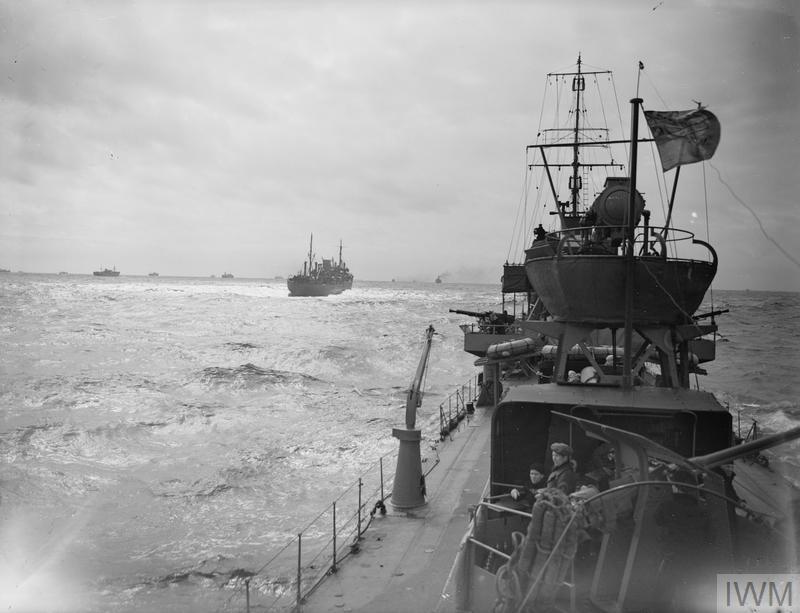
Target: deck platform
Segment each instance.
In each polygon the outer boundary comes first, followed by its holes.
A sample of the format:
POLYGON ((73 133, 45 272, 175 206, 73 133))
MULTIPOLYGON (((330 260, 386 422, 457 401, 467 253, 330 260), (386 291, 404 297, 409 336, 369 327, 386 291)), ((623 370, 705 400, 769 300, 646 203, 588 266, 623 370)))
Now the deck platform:
POLYGON ((426 478, 427 500, 425 506, 406 512, 392 509, 388 501, 386 516, 376 515, 361 541, 360 550, 343 561, 337 572, 326 579, 307 599, 300 610, 304 613, 359 612, 390 611, 394 613, 423 613, 446 609, 446 603, 442 603, 442 592, 469 522, 469 506, 477 503, 489 474, 491 409, 478 407, 468 421, 464 420, 452 434, 452 439, 440 444, 439 462, 426 478))

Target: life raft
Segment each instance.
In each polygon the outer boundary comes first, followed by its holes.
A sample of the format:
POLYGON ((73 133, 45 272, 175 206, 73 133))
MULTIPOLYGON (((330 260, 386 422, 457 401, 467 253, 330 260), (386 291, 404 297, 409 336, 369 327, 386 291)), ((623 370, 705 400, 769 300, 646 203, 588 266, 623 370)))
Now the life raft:
POLYGON ((489 346, 486 351, 487 358, 492 359, 505 359, 513 357, 538 352, 541 347, 541 343, 535 341, 531 338, 525 338, 493 344, 489 346))

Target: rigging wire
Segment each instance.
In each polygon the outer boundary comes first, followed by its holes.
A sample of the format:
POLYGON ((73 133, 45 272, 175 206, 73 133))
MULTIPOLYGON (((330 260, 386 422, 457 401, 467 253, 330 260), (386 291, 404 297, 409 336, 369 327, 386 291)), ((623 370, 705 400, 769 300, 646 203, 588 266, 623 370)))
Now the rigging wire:
MULTIPOLYGON (((527 210, 527 195, 525 185, 526 179, 523 183, 523 188, 519 203, 518 204, 511 237, 509 241, 509 245, 506 260, 508 261, 512 252, 515 251, 518 246, 519 236, 525 230, 520 228, 520 212, 524 207, 525 213, 527 210)), ((526 177, 528 173, 526 164, 526 177)), ((523 218, 525 217, 526 213, 523 214, 523 218)), ((522 225, 524 226, 524 220, 522 225)))
MULTIPOLYGON (((618 113, 618 117, 620 122, 620 134, 623 139, 625 134, 624 127, 622 121, 622 115, 621 110, 619 104, 619 96, 616 89, 616 85, 613 78, 613 75, 609 75, 609 79, 611 83, 612 89, 614 93, 613 97, 616 103, 618 113)), ((625 152, 625 156, 626 164, 629 159, 629 152, 627 143, 623 145, 625 152)))
POLYGON ((665 196, 668 200, 671 197, 667 187, 666 174, 662 172, 659 172, 659 158, 656 146, 654 142, 650 142, 651 158, 653 162, 655 176, 658 189, 658 193, 661 206, 662 214, 664 220, 666 223, 667 212, 665 206, 665 196))
POLYGON ((665 101, 656 87, 654 83, 649 77, 645 69, 641 72, 643 72, 647 80, 649 86, 652 87, 654 93, 661 103, 663 108, 667 109, 669 107, 665 101))
POLYGON ((550 79, 546 77, 542 100, 540 106, 540 114, 538 123, 537 128, 537 142, 541 132, 544 112, 547 93, 550 83, 550 79))
POLYGON ((782 254, 799 268, 800 268, 800 261, 785 250, 773 237, 768 234, 756 212, 743 200, 737 195, 731 187, 722 177, 721 173, 713 164, 709 163, 709 166, 717 173, 718 179, 729 191, 736 201, 744 207, 755 219, 764 237, 776 246, 782 254))
MULTIPOLYGON (((710 244, 711 243, 710 234, 710 222, 708 204, 708 191, 707 186, 706 165, 704 160, 702 165, 703 185, 704 202, 705 208, 706 230, 706 242, 710 244)), ((713 284, 709 287, 709 293, 711 304, 711 310, 714 311, 713 284)))
MULTIPOLYGON (((533 178, 528 162, 527 147, 525 153, 525 170, 522 191, 518 205, 511 237, 509 241, 506 262, 511 261, 513 253, 517 253, 523 251, 527 245, 528 237, 535 222, 541 201, 541 192, 537 191, 537 197, 530 215, 530 225, 528 225, 528 209, 530 188, 533 178), (522 215, 522 223, 520 223, 520 215, 522 215)), ((546 76, 540 107, 540 113, 537 126, 537 132, 534 144, 539 144, 542 133, 542 127, 548 93, 552 80, 546 76)))

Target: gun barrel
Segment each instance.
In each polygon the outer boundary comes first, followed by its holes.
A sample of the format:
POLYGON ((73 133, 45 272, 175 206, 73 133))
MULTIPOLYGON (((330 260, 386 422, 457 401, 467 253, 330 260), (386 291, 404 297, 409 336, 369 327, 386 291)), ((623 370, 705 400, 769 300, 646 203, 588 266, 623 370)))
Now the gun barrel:
POLYGON ((746 443, 701 456, 690 458, 690 460, 707 468, 712 468, 758 451, 772 447, 785 442, 800 438, 800 426, 799 426, 780 433, 765 437, 746 443))
POLYGON ((706 313, 698 315, 693 316, 693 320, 697 320, 710 317, 714 317, 718 315, 724 314, 729 312, 729 309, 719 309, 721 310, 716 310, 706 313))
POLYGON ((487 316, 490 312, 477 312, 458 309, 449 309, 449 311, 458 314, 465 315, 473 317, 483 317, 487 316))

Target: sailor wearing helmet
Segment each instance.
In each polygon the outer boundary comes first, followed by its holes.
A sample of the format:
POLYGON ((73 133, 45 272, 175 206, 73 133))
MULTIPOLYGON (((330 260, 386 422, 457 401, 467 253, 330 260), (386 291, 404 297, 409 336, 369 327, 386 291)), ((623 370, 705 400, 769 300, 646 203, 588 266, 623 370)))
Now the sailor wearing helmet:
POLYGON ((556 442, 551 445, 553 465, 553 469, 547 478, 546 487, 551 488, 558 488, 567 495, 573 493, 575 489, 577 479, 572 462, 573 450, 566 443, 556 442))

